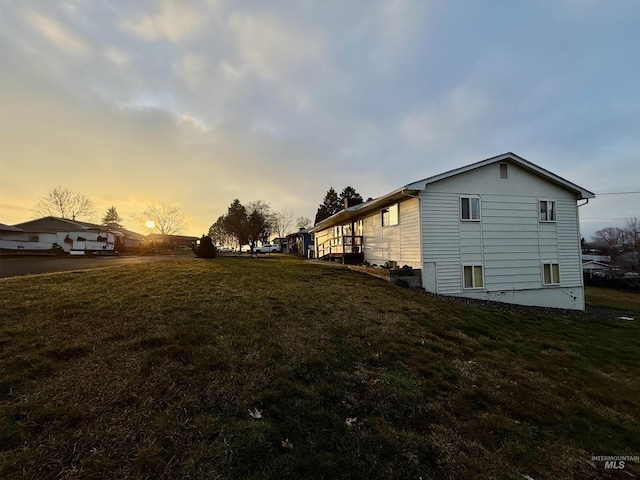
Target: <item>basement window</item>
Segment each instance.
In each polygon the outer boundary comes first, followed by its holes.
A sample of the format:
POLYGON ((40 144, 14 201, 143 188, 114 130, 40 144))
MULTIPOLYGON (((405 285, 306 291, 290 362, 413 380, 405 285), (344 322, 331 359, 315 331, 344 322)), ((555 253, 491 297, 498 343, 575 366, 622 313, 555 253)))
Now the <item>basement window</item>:
POLYGON ((556 285, 560 284, 560 280, 559 265, 558 263, 543 263, 543 285, 556 285))
POLYGON ((480 289, 484 287, 483 276, 483 269, 482 265, 464 265, 463 268, 463 284, 465 289, 480 289))
POLYGON ((384 208, 381 211, 381 224, 383 227, 387 226, 391 226, 398 225, 399 221, 399 209, 397 203, 384 208))

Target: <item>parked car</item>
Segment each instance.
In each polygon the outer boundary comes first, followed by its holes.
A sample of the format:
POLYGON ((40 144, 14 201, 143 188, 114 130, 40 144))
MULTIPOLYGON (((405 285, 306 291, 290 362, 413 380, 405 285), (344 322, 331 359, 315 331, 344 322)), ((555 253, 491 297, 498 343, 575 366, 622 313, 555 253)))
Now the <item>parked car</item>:
POLYGON ((255 248, 254 251, 256 253, 276 253, 280 251, 280 246, 276 244, 267 244, 255 248))
POLYGON ((218 252, 223 253, 229 253, 234 252, 234 249, 226 247, 222 247, 218 249, 218 252))

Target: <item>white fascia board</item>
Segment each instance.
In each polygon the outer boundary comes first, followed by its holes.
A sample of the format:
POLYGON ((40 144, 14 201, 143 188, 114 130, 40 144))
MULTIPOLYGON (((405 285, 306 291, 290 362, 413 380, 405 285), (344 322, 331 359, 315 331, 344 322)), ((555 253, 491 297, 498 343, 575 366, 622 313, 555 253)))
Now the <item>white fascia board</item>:
POLYGON ((323 230, 351 219, 359 217, 363 214, 371 211, 397 200, 407 197, 416 192, 409 184, 397 189, 387 194, 372 200, 344 209, 319 223, 309 230, 309 233, 316 233, 323 230))

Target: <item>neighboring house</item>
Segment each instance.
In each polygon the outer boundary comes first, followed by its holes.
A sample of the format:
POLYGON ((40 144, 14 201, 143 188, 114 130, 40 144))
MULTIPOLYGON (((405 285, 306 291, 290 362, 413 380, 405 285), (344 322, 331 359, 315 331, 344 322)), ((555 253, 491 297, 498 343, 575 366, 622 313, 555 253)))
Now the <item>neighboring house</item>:
POLYGON ((145 238, 144 235, 126 229, 117 223, 108 223, 107 226, 110 230, 120 232, 123 236, 118 243, 117 249, 120 253, 125 252, 131 252, 140 253, 141 245, 145 238))
POLYGON ((583 258, 582 265, 582 269, 584 274, 589 278, 596 276, 605 277, 610 277, 613 272, 615 271, 615 267, 609 263, 607 263, 595 260, 587 260, 583 258))
POLYGON ((50 216, 18 224, 8 228, 4 226, 0 231, 0 251, 4 254, 60 254, 65 253, 73 255, 96 254, 114 254, 117 239, 122 237, 121 233, 111 230, 107 227, 79 221, 50 216))
POLYGON ((406 266, 421 270, 423 289, 434 293, 519 304, 584 310, 584 295, 578 209, 577 201, 595 198, 594 194, 512 153, 507 153, 403 186, 381 197, 347 208, 314 226, 311 231, 315 236, 315 249, 318 258, 401 267, 406 266))
POLYGON ((313 253, 314 239, 308 228, 302 228, 297 232, 290 234, 286 237, 286 248, 283 250, 287 253, 299 255, 307 257, 310 256, 310 249, 313 253))
POLYGON ((193 246, 195 246, 200 238, 192 236, 173 235, 153 234, 149 234, 144 238, 144 243, 147 248, 159 249, 182 250, 191 250, 193 246))
POLYGON ((271 240, 271 244, 279 245, 281 253, 282 252, 284 252, 286 248, 286 244, 287 238, 285 237, 276 237, 271 240))

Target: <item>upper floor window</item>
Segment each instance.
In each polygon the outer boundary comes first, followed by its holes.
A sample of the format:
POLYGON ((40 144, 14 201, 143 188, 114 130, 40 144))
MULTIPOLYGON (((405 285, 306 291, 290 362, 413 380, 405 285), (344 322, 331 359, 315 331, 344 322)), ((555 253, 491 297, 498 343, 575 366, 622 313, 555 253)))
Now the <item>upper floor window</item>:
POLYGON ((384 208, 381 211, 381 218, 382 226, 389 226, 398 225, 399 221, 399 216, 398 212, 399 212, 398 204, 397 203, 384 208))
POLYGON ((551 200, 539 200, 539 216, 541 222, 556 222, 556 202, 551 200))
POLYGON ((502 163, 499 165, 500 171, 500 178, 506 179, 508 176, 507 164, 506 163, 502 163))
POLYGON ((460 216, 461 220, 474 221, 480 221, 480 197, 460 197, 460 216))

